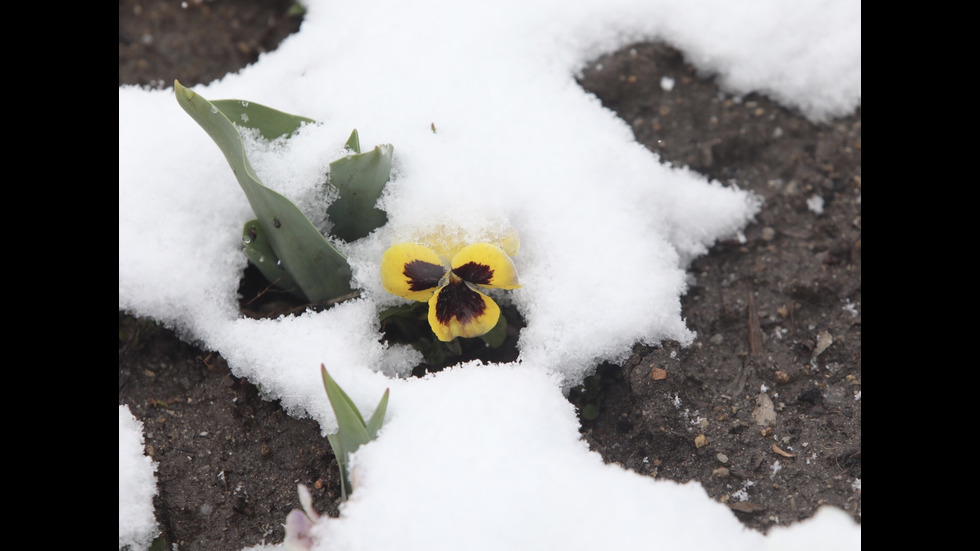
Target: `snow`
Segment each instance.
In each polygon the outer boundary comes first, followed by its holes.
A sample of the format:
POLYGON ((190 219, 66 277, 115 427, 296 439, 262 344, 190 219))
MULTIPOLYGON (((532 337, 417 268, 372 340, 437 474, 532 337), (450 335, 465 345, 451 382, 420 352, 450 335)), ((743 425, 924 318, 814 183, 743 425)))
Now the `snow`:
POLYGON ((159 531, 154 515, 152 500, 157 493, 155 477, 156 465, 143 451, 144 438, 142 432, 142 423, 134 417, 127 406, 121 405, 119 409, 119 549, 128 546, 131 551, 146 551, 159 531))
MULTIPOLYGON (((317 419, 325 435, 337 428, 319 376, 322 362, 362 411, 372 411, 385 388, 391 388, 387 417, 378 438, 353 455, 354 492, 337 519, 324 518, 315 528, 322 550, 624 548, 638 541, 673 549, 860 549, 860 526, 840 511, 829 511, 767 536, 744 528, 726 507, 711 500, 699 485, 654 480, 603 462, 579 439, 577 418, 563 394, 603 361, 622 362, 635 342, 695 341, 679 311, 688 263, 720 239, 736 238, 759 210, 758 198, 682 168, 668 166, 635 141, 627 125, 574 83, 574 75, 593 59, 637 40, 665 40, 735 97, 759 91, 817 122, 852 113, 861 102, 861 2, 853 0, 751 0, 735 3, 718 0, 520 0, 489 4, 439 0, 352 2, 310 0, 301 30, 251 66, 194 90, 208 99, 244 99, 317 120, 281 149, 253 143, 249 155, 261 179, 313 213, 323 205, 314 192, 324 165, 338 154, 352 129, 358 129, 363 150, 385 142, 394 145, 393 177, 381 200, 390 222, 367 237, 338 247, 349 257, 360 298, 322 312, 267 321, 240 317, 235 293, 246 262, 240 243, 242 224, 254 216, 230 169, 212 140, 178 105, 172 91, 119 87, 119 309, 161 321, 187 340, 222 354, 235 374, 257 383, 292 415, 317 419), (527 323, 519 340, 520 359, 509 365, 464 364, 423 379, 405 378, 420 357, 411 348, 381 345, 377 313, 401 300, 383 291, 377 272, 385 248, 431 230, 438 224, 475 236, 514 227, 521 235, 521 252, 515 259, 523 288, 493 296, 517 306, 527 323)), ((145 516, 156 490, 151 470, 131 452, 141 432, 120 410, 120 543, 147 541, 157 528, 145 516)))
POLYGON ((824 203, 824 198, 818 195, 814 195, 807 199, 807 203, 808 209, 818 215, 823 213, 824 203))

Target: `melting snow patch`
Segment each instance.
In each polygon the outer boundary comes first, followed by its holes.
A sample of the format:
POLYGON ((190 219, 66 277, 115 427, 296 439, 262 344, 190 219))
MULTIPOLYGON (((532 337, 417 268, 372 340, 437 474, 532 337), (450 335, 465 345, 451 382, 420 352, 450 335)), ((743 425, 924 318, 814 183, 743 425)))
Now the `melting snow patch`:
POLYGON ((815 213, 819 215, 823 213, 824 203, 824 199, 816 194, 807 200, 807 205, 810 210, 815 213))

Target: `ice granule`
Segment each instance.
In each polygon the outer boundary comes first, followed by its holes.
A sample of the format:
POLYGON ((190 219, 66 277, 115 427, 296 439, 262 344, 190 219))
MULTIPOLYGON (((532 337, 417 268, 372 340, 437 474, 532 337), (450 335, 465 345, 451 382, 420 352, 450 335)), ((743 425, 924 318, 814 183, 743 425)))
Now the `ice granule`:
POLYGON ((810 210, 818 215, 823 213, 824 204, 824 200, 820 195, 815 195, 807 200, 807 205, 810 210))

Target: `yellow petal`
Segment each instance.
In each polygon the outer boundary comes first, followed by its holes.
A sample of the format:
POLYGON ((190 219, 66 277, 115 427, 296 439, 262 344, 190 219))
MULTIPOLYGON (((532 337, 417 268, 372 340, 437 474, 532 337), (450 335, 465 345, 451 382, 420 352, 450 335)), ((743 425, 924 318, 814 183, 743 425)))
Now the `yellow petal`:
POLYGON ((438 287, 440 279, 446 274, 447 270, 441 263, 438 254, 427 247, 414 243, 400 243, 389 248, 383 255, 380 268, 382 284, 387 292, 412 300, 421 301, 428 301, 438 287))
POLYGON ((468 282, 489 288, 508 289, 520 288, 515 265, 512 260, 501 247, 488 243, 477 243, 466 247, 459 251, 452 260, 452 271, 458 276, 468 282))
POLYGON ((500 237, 499 241, 494 241, 494 243, 499 245, 503 249, 506 254, 512 258, 518 256, 520 248, 520 238, 518 232, 512 228, 509 232, 500 237))
POLYGON ((476 286, 468 285, 464 280, 439 288, 429 301, 428 320, 433 331, 440 340, 446 342, 458 337, 472 338, 484 335, 496 326, 500 316, 500 308, 491 298, 476 290, 476 286))
POLYGON ((485 242, 500 246, 508 256, 514 257, 518 255, 520 247, 520 238, 518 232, 508 224, 496 224, 501 227, 486 228, 480 231, 464 231, 459 227, 443 224, 438 224, 428 232, 412 238, 411 240, 429 246, 447 262, 468 244, 475 242, 485 242))

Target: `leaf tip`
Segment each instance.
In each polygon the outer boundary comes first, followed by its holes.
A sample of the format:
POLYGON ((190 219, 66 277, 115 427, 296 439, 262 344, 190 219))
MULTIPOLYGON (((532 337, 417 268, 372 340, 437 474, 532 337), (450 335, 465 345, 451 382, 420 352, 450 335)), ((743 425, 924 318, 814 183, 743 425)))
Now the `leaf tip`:
POLYGON ((350 135, 345 145, 346 148, 351 150, 356 154, 360 154, 361 150, 360 149, 359 136, 358 132, 355 127, 350 135))
POLYGON ((179 80, 175 79, 174 84, 175 94, 182 94, 185 99, 190 100, 195 96, 195 93, 190 89, 183 86, 179 83, 179 80))

